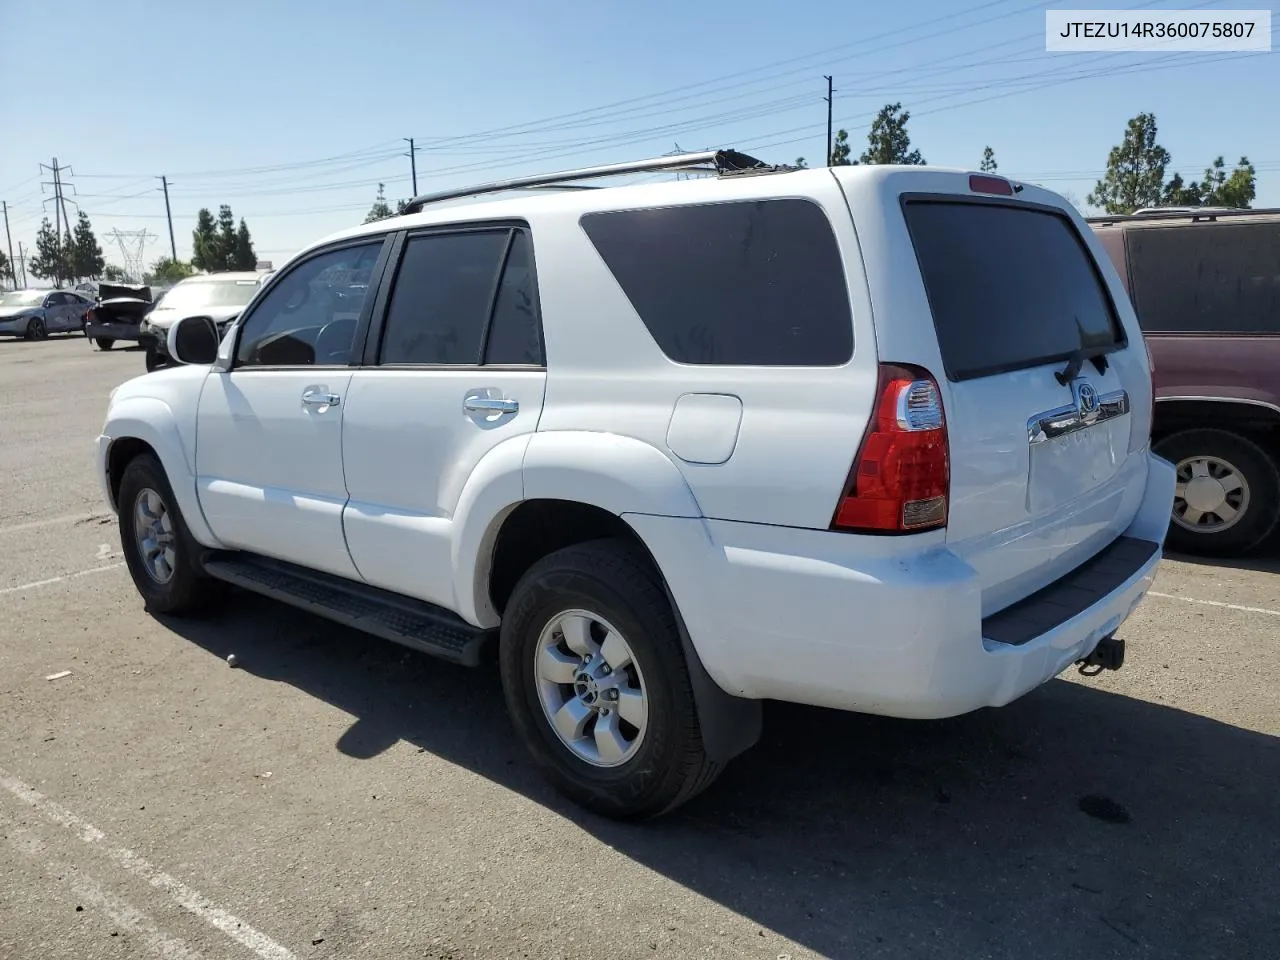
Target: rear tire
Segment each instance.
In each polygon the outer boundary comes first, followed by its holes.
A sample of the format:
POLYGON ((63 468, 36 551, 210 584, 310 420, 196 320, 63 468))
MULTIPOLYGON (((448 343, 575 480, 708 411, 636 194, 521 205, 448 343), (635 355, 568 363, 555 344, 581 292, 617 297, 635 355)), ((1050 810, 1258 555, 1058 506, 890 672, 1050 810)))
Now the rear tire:
POLYGON ((689 676, 672 608, 647 558, 636 548, 618 540, 598 540, 558 550, 534 564, 516 584, 502 619, 499 659, 505 698, 517 732, 545 776, 564 795, 597 814, 619 819, 638 819, 660 815, 689 800, 713 781, 722 767, 706 758, 689 676))
POLYGON ((108 351, 112 349, 115 342, 113 338, 95 338, 94 342, 98 349, 102 351, 108 351))
POLYGON ((145 353, 144 361, 147 372, 151 372, 164 366, 164 360, 154 346, 147 346, 145 353))
POLYGON ((162 465, 154 455, 144 453, 134 458, 123 471, 117 499, 122 551, 136 587, 150 612, 180 616, 203 611, 221 592, 221 583, 205 576, 197 563, 199 547, 187 528, 162 465))
POLYGON ((1173 511, 1166 543, 1171 549, 1191 554, 1226 557, 1244 555, 1263 545, 1275 531, 1280 520, 1280 468, 1261 446, 1244 436, 1224 430, 1204 428, 1187 430, 1166 436, 1154 445, 1154 452, 1174 463, 1178 473, 1173 511))

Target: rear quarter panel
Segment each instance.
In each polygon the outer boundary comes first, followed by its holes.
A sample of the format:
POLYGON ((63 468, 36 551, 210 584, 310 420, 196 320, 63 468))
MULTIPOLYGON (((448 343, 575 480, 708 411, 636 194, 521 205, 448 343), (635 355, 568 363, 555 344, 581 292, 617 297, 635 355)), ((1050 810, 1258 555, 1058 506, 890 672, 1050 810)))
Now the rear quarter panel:
POLYGON ((1155 396, 1158 401, 1179 398, 1205 398, 1242 400, 1267 405, 1280 412, 1280 336, 1205 334, 1148 334, 1146 339, 1155 367, 1155 396))

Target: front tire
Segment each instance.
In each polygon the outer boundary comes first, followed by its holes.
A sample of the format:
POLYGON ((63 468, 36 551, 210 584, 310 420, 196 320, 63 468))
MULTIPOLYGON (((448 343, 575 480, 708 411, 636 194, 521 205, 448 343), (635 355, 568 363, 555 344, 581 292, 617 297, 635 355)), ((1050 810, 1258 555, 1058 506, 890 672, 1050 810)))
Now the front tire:
POLYGON ((142 454, 131 461, 122 474, 117 501, 122 550, 133 580, 149 611, 162 614, 183 615, 202 611, 217 594, 221 584, 203 575, 197 563, 198 545, 190 535, 162 466, 152 454, 142 454))
POLYGON ((165 365, 164 359, 159 353, 156 347, 152 346, 146 347, 144 361, 146 371, 151 372, 157 370, 165 365))
POLYGON ((534 564, 514 588, 502 620, 499 658, 504 694, 516 730, 543 773, 560 792, 597 814, 620 819, 649 818, 676 808, 710 784, 722 768, 706 757, 677 625, 666 594, 646 557, 636 548, 617 540, 599 540, 558 550, 534 564))
POLYGON ((43 340, 47 338, 47 330, 43 319, 37 317, 29 320, 25 333, 25 338, 30 341, 43 340))
POLYGON ((112 349, 115 342, 113 338, 95 338, 94 342, 98 349, 102 351, 108 351, 112 349))
POLYGON ((1170 526, 1166 542, 1171 549, 1191 554, 1227 557, 1245 555, 1264 544, 1280 524, 1280 472, 1275 461, 1258 444, 1239 434, 1219 429, 1193 429, 1171 434, 1154 445, 1154 452, 1175 464, 1177 483, 1170 526))

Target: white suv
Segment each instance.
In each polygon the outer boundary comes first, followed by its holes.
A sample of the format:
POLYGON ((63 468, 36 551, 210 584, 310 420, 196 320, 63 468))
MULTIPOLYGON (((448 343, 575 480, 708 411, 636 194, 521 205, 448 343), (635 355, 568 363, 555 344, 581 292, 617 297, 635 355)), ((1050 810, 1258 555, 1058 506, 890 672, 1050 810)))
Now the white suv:
POLYGON ((659 814, 689 799, 760 735, 760 701, 774 699, 909 718, 937 718, 1010 702, 1079 661, 1117 667, 1123 647, 1113 635, 1152 584, 1176 483, 1172 466, 1148 452, 1152 383, 1141 332, 1115 269, 1080 216, 1056 194, 1000 178, 929 168, 774 169, 728 151, 505 183, 416 200, 411 213, 348 230, 300 253, 270 278, 220 344, 201 317, 180 321, 169 333, 170 352, 185 365, 129 381, 114 392, 96 455, 134 582, 153 612, 197 611, 227 581, 457 663, 480 664, 483 644, 495 639, 509 713, 534 758, 561 790, 591 809, 620 818, 659 814), (535 193, 522 188, 634 170, 704 168, 714 161, 718 176, 641 185, 535 193), (457 205, 442 200, 501 189, 508 196, 457 205))

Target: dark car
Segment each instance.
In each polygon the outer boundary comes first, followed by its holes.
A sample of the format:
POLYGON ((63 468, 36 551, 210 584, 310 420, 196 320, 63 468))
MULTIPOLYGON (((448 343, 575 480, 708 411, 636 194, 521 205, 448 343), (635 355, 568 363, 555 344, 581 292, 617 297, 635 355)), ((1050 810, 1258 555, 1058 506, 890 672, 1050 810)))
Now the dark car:
POLYGON ((98 286, 98 301, 84 313, 84 334, 101 350, 109 350, 119 341, 139 341, 139 329, 141 321, 154 306, 152 291, 150 287, 103 283, 98 286))
POLYGON ((1280 211, 1153 210, 1126 217, 1092 218, 1091 224, 1118 269, 1136 309, 1152 359, 1156 402, 1152 436, 1154 451, 1176 464, 1178 480, 1168 541, 1170 547, 1190 553, 1225 556, 1244 554, 1267 544, 1280 523, 1280 211))

